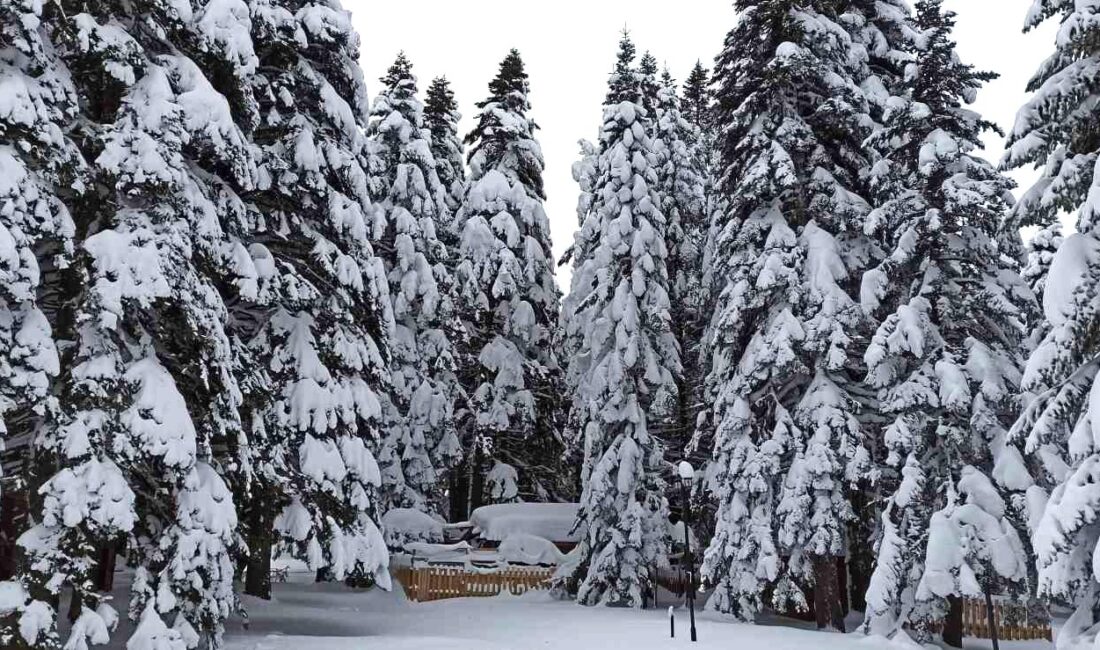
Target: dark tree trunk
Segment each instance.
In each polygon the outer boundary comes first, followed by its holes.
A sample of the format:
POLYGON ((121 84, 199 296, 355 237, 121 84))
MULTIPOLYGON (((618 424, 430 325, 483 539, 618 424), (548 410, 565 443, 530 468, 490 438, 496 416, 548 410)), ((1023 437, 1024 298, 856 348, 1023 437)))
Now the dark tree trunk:
POLYGON ((830 628, 841 632, 845 631, 844 617, 841 603, 836 558, 832 556, 814 556, 812 560, 815 580, 814 587, 814 610, 818 629, 826 629, 830 628))
POLYGON ((244 593, 267 600, 271 600, 271 558, 273 542, 274 508, 270 506, 261 504, 253 508, 248 517, 248 539, 249 555, 245 572, 244 593))
POLYGON ((80 595, 75 588, 71 592, 68 614, 68 619, 70 623, 74 623, 79 617, 83 609, 80 595))
POLYGON ((449 521, 458 522, 466 520, 468 516, 467 508, 468 482, 467 458, 450 470, 449 485, 449 521))
POLYGON ((15 575, 17 568, 18 548, 15 541, 23 531, 25 521, 28 510, 26 496, 23 490, 8 489, 3 491, 0 501, 0 581, 7 580, 15 575))
POLYGON ((944 619, 942 637, 945 644, 951 647, 959 648, 963 648, 963 600, 957 597, 952 596, 947 598, 948 604, 948 611, 944 619))
POLYGON ((851 492, 852 503, 856 513, 856 518, 849 528, 849 554, 847 562, 847 572, 849 585, 848 592, 850 596, 850 609, 859 612, 866 612, 866 595, 875 564, 875 555, 872 540, 876 523, 879 519, 879 514, 870 497, 872 493, 869 486, 863 485, 851 492))
POLYGON ((837 581, 842 614, 845 618, 851 611, 851 592, 847 558, 843 557, 837 557, 836 561, 837 581))
POLYGON ((117 546, 113 543, 104 544, 100 549, 96 567, 95 586, 98 592, 108 593, 113 590, 113 584, 114 576, 117 560, 117 546))

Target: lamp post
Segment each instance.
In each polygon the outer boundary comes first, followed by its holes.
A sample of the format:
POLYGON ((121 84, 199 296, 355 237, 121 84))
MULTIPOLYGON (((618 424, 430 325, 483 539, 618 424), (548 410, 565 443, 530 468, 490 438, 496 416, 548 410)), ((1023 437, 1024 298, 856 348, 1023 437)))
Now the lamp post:
POLYGON ((694 469, 691 464, 686 461, 681 461, 678 467, 678 472, 681 484, 682 496, 682 521, 684 529, 684 561, 687 567, 688 577, 687 599, 690 618, 690 638, 693 643, 697 641, 694 606, 695 586, 695 576, 694 563, 691 551, 690 540, 690 493, 694 475, 694 469))

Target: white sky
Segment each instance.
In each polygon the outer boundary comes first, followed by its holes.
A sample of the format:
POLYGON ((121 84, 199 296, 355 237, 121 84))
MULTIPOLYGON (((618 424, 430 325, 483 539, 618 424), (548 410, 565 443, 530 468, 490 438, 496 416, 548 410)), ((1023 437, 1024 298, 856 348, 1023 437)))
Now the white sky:
MULTIPOLYGON (((475 103, 483 98, 501 60, 513 46, 520 50, 530 74, 532 114, 541 127, 539 137, 546 160, 547 211, 551 222, 555 253, 559 256, 571 242, 576 225, 575 209, 577 188, 571 177, 571 166, 578 156, 577 139, 596 137, 607 80, 623 26, 628 27, 640 52, 649 49, 682 82, 698 58, 709 68, 735 18, 731 0, 407 0, 392 3, 373 0, 344 0, 362 38, 362 61, 372 94, 398 51, 403 49, 412 61, 423 92, 432 78, 440 74, 450 78, 463 114, 463 135, 471 126, 475 103)), ((957 39, 962 60, 1002 75, 980 94, 976 109, 1008 131, 1025 96, 1026 82, 1053 47, 1053 24, 1024 36, 1021 28, 1031 0, 947 0, 946 5, 958 13, 957 39)), ((1000 137, 987 138, 987 155, 996 162, 1003 148, 1000 137)), ((559 283, 568 291, 568 269, 559 269, 559 283)), ((1027 183, 1033 173, 1013 174, 1020 183, 1027 183)))

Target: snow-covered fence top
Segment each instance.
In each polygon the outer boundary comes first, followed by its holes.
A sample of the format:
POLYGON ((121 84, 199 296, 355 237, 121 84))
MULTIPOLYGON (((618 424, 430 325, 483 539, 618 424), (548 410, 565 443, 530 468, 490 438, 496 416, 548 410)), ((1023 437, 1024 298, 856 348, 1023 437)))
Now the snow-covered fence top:
POLYGON ((475 533, 485 540, 499 542, 512 534, 523 534, 536 536, 558 543, 576 543, 579 539, 572 529, 577 519, 579 505, 574 503, 515 503, 484 506, 475 510, 469 519, 475 533))

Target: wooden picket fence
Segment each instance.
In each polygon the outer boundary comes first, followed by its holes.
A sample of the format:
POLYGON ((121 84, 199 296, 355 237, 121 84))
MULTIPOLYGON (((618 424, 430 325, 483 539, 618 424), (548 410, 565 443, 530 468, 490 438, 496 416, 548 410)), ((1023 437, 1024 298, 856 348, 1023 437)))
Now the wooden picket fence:
POLYGON ((458 568, 430 567, 396 567, 392 572, 402 586, 409 600, 415 602, 425 602, 453 598, 496 596, 506 591, 517 596, 532 591, 549 589, 553 569, 507 569, 479 572, 458 568))
MULTIPOLYGON (((1052 633, 1049 619, 1041 619, 1031 616, 1027 608, 1019 604, 994 601, 994 618, 999 639, 1008 641, 1023 640, 1052 640, 1052 633)), ((968 599, 963 601, 963 635, 979 638, 991 638, 986 603, 982 600, 968 599)))

